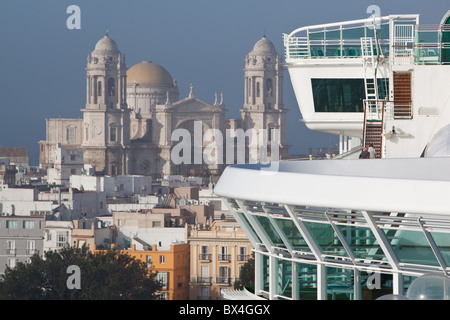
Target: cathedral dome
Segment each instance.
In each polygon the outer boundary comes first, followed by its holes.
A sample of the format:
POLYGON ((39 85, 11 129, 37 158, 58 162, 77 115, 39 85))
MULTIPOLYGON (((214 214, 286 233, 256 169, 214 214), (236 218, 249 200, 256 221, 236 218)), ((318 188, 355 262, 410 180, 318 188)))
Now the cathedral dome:
POLYGON ((101 39, 99 40, 95 46, 94 52, 96 53, 100 53, 109 52, 118 53, 119 51, 117 45, 114 40, 113 40, 107 35, 106 35, 101 39))
POLYGON ((271 55, 276 55, 277 53, 273 43, 264 36, 263 37, 263 38, 256 42, 256 43, 253 48, 252 53, 252 54, 259 55, 263 54, 264 55, 270 54, 271 55))
POLYGON ((168 71, 160 65, 153 63, 149 61, 144 61, 129 68, 127 72, 127 83, 131 84, 136 83, 141 85, 160 86, 174 86, 174 81, 172 77, 168 71))

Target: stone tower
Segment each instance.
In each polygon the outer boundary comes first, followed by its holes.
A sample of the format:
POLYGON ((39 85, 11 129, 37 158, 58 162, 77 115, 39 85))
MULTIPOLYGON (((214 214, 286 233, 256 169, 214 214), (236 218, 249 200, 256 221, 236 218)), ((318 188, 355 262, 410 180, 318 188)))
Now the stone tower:
POLYGON ((127 107, 126 96, 126 69, 125 58, 120 52, 115 42, 107 34, 98 41, 93 52, 88 55, 86 73, 87 78, 86 87, 87 91, 86 98, 86 107, 82 109, 83 115, 81 148, 84 154, 84 163, 94 165, 95 171, 110 175, 116 175, 127 174, 128 170, 127 165, 127 146, 130 141, 130 111, 127 107))
MULTIPOLYGON (((279 158, 285 158, 288 153, 288 147, 286 143, 286 111, 283 104, 283 73, 284 71, 281 60, 272 42, 264 36, 254 46, 252 51, 246 56, 244 73, 245 71, 244 105, 241 114, 244 129, 247 130, 253 128, 256 132, 260 132, 263 128, 266 135, 269 157, 271 152, 271 146, 278 147, 279 158)), ((259 161, 263 161, 260 156, 260 153, 252 155, 259 161)))

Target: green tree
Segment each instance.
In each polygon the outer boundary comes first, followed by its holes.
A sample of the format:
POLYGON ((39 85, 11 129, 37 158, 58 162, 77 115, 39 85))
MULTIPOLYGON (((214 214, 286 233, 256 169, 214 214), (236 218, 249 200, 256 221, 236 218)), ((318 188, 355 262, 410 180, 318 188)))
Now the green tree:
POLYGON ((149 272, 146 263, 134 258, 127 254, 114 250, 107 250, 97 253, 92 253, 87 247, 79 248, 68 247, 57 251, 46 251, 44 256, 34 255, 29 263, 19 262, 15 268, 7 268, 0 278, 0 299, 27 300, 130 300, 154 299, 156 291, 161 288, 159 282, 155 280, 155 273, 149 272), (80 289, 69 286, 73 274, 67 272, 69 266, 77 266, 79 269, 80 289))
POLYGON ((244 264, 240 270, 239 275, 239 279, 235 281, 234 286, 235 289, 243 289, 244 287, 248 289, 253 292, 254 291, 255 279, 255 263, 254 254, 252 254, 252 257, 248 259, 248 261, 244 264))

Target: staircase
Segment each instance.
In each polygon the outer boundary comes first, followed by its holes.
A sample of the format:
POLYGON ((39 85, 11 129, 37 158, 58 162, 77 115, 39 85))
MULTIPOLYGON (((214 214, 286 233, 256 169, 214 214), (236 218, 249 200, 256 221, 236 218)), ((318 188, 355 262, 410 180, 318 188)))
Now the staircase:
POLYGON ((375 58, 373 52, 373 43, 372 38, 361 38, 361 50, 363 59, 364 73, 365 96, 364 105, 364 119, 363 140, 363 144, 367 149, 371 144, 376 151, 375 158, 382 158, 382 140, 384 115, 385 105, 384 101, 379 100, 376 71, 377 73, 377 68, 375 58), (367 68, 370 67, 373 69, 373 75, 367 77, 367 68))
POLYGON ((363 145, 367 148, 371 145, 372 145, 376 152, 375 154, 375 158, 381 158, 382 150, 382 142, 383 126, 383 122, 381 121, 367 121, 365 122, 364 131, 364 140, 363 145))

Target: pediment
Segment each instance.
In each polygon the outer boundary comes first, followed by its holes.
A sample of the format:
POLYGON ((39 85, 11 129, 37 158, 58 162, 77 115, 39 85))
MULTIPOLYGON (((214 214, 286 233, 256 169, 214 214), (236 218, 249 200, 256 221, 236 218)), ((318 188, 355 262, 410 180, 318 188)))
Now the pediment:
POLYGON ((188 113, 203 112, 201 113, 208 112, 224 112, 224 109, 217 105, 212 105, 205 102, 196 98, 187 98, 174 103, 166 111, 173 112, 184 112, 188 113))

